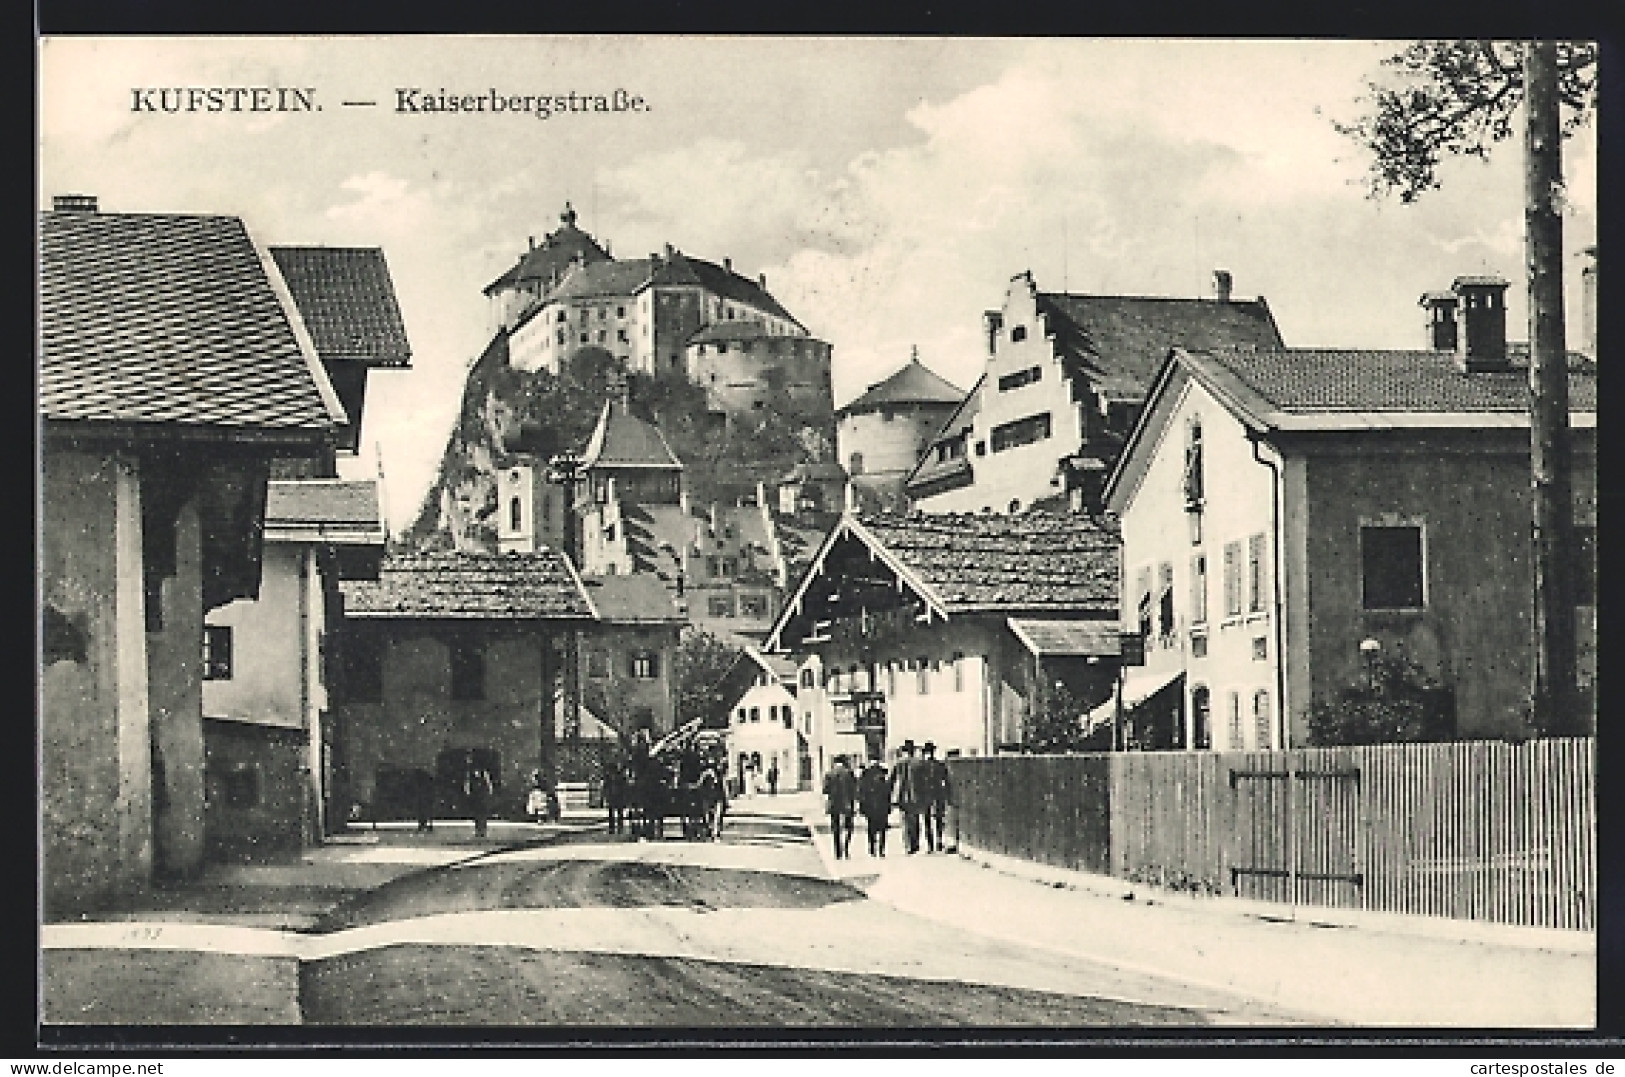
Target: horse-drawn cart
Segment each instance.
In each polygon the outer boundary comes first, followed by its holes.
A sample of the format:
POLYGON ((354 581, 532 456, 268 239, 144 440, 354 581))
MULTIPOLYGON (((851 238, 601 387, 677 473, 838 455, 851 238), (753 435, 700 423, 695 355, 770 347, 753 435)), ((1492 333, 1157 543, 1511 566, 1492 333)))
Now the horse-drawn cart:
POLYGON ((674 816, 680 820, 683 838, 691 840, 718 840, 726 811, 726 797, 723 787, 726 764, 725 745, 721 731, 704 729, 698 719, 666 735, 642 752, 635 746, 629 764, 629 821, 632 834, 651 839, 664 837, 666 819, 674 816))

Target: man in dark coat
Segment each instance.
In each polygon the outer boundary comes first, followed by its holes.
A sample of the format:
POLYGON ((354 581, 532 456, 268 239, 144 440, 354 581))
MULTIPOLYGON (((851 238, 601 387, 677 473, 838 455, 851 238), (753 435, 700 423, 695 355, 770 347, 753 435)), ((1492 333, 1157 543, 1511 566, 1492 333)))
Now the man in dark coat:
POLYGON ((857 796, 857 780, 847 765, 845 755, 836 757, 830 771, 825 777, 823 787, 827 812, 830 819, 836 858, 849 858, 851 837, 854 827, 854 813, 857 796))
POLYGON ((475 837, 486 837, 490 799, 495 790, 495 784, 489 770, 474 752, 470 751, 467 758, 467 768, 465 774, 464 791, 474 824, 475 837))
POLYGON ((905 847, 907 853, 912 854, 919 850, 921 813, 925 803, 920 761, 914 757, 915 745, 912 739, 906 739, 900 747, 899 756, 892 770, 892 800, 903 814, 905 847))
POLYGON ((870 856, 884 856, 886 836, 891 808, 889 775, 878 759, 871 759, 859 778, 858 789, 859 809, 865 818, 870 856))
POLYGON ((607 826, 609 834, 619 834, 625 831, 625 813, 628 796, 628 785, 625 761, 617 755, 608 761, 605 767, 603 783, 603 797, 607 815, 607 826))
POLYGON ((924 757, 919 764, 926 773, 925 787, 926 795, 924 826, 929 851, 945 851, 944 835, 946 808, 950 798, 950 781, 947 765, 944 761, 935 757, 935 744, 928 741, 922 747, 924 757))

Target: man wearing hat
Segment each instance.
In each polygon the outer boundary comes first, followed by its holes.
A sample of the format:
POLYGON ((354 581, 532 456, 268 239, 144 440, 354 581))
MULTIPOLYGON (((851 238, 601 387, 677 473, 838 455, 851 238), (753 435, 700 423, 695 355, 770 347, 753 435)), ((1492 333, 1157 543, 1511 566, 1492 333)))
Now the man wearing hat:
POLYGON ((892 792, 893 800, 903 814, 905 847, 907 853, 912 854, 919 851, 921 812, 926 804, 920 767, 921 760, 914 758, 915 745, 912 739, 906 739, 900 747, 898 759, 893 769, 892 792))
POLYGON ((949 798, 949 779, 948 770, 945 761, 935 758, 936 745, 928 740, 922 747, 923 758, 917 763, 922 772, 924 825, 927 847, 930 852, 945 851, 944 832, 946 809, 949 798))

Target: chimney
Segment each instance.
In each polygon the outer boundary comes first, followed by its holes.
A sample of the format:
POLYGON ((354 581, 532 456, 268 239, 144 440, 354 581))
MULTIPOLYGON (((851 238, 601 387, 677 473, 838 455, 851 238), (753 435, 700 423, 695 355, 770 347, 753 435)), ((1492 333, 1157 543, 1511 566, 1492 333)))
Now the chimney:
POLYGON ((1213 273, 1213 287, 1215 300, 1220 303, 1227 303, 1231 301, 1233 279, 1230 271, 1223 269, 1216 269, 1213 273))
POLYGON ((664 253, 666 258, 672 258, 675 254, 675 249, 672 244, 666 243, 664 246, 664 253))
POLYGON ((732 267, 731 258, 727 256, 724 256, 723 261, 723 267, 727 273, 732 273, 732 267))
POLYGON ((765 272, 759 273, 759 284, 762 290, 766 291, 768 288, 767 278, 765 272))
POLYGON ((75 212, 98 213, 97 195, 72 194, 53 196, 53 210, 57 212, 75 212))
POLYGON ((1456 294, 1450 291, 1430 291, 1421 296, 1419 303, 1427 312, 1426 346, 1429 350, 1449 352, 1456 352, 1458 342, 1457 315, 1458 300, 1456 294))
POLYGON ((1597 283, 1598 266, 1596 245, 1585 248, 1586 263, 1582 271, 1582 294, 1581 313, 1582 317, 1581 346, 1594 361, 1599 357, 1598 346, 1597 283))
POLYGON ((1497 276, 1462 276, 1453 281, 1452 290, 1458 298, 1457 368, 1469 373, 1507 369, 1505 293, 1510 282, 1497 276))
POLYGON ((1002 310, 989 310, 984 312, 984 327, 986 335, 989 355, 995 354, 998 336, 1002 329, 1003 323, 1002 310))
POLYGON ((532 235, 527 237, 528 243, 528 250, 534 251, 535 247, 535 237, 532 235))

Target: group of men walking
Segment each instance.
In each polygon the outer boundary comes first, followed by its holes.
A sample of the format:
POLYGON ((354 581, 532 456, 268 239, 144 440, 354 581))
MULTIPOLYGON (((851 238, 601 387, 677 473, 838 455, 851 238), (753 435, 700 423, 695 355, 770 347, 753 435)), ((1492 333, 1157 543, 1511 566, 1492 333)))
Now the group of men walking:
POLYGON ((870 760, 860 775, 855 775, 844 756, 838 756, 824 780, 823 790, 833 835, 836 858, 849 858, 856 813, 861 812, 865 818, 870 856, 883 856, 893 807, 902 813, 906 852, 912 854, 920 850, 922 828, 928 853, 945 850, 944 829, 947 806, 952 795, 947 764, 935 757, 935 743, 925 742, 918 758, 911 738, 901 745, 898 758, 890 772, 877 760, 870 760))

